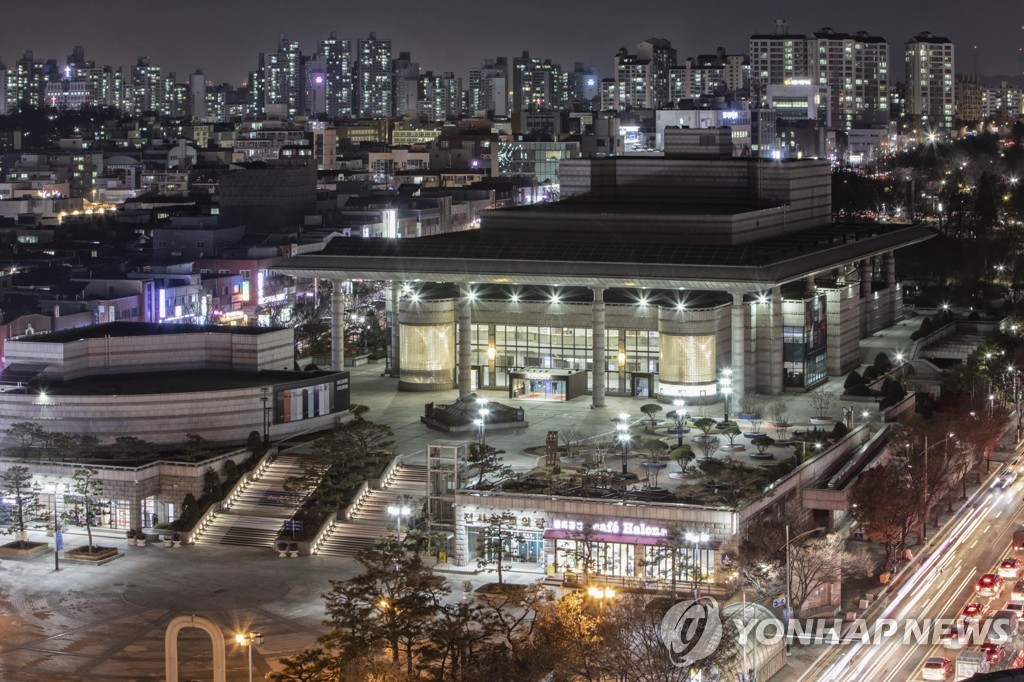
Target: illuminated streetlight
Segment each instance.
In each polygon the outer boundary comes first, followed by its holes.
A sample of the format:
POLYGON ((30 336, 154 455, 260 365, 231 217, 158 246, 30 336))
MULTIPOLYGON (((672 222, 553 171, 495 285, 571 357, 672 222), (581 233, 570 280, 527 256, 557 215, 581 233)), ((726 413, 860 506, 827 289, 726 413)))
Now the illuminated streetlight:
POLYGON ((399 541, 401 538, 401 521, 403 516, 410 516, 412 513, 412 509, 410 506, 403 504, 393 504, 387 506, 387 513, 391 516, 397 517, 397 534, 399 541))
POLYGON ((625 413, 620 413, 616 427, 618 434, 618 438, 621 448, 621 470, 623 474, 627 473, 628 469, 627 465, 629 448, 631 439, 628 421, 629 415, 625 413))
POLYGON ((236 644, 247 647, 248 651, 248 681, 252 682, 252 651, 254 644, 263 644, 263 636, 257 632, 236 633, 235 638, 236 644))
POLYGON ((732 378, 733 370, 730 368, 725 368, 721 370, 721 376, 719 380, 719 387, 724 399, 724 417, 723 421, 728 421, 729 417, 730 402, 732 391, 732 378))

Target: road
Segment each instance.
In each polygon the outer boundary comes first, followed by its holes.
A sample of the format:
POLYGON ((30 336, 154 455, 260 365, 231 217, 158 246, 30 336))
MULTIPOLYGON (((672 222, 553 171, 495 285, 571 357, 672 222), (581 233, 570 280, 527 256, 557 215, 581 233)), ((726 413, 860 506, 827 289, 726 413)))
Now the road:
POLYGON ((1008 580, 1001 594, 990 599, 981 599, 974 596, 974 585, 981 573, 994 572, 1001 559, 1011 555, 1012 534, 1024 521, 1024 484, 1020 479, 1007 489, 982 488, 972 497, 962 511, 936 537, 935 551, 912 569, 910 575, 893 594, 874 606, 868 616, 869 623, 867 629, 875 643, 854 642, 831 647, 800 677, 799 681, 843 682, 920 680, 923 661, 930 656, 944 656, 953 660, 960 651, 943 649, 928 629, 931 619, 942 618, 955 619, 967 602, 981 601, 997 611, 1008 599, 1014 581, 1008 580), (908 622, 916 619, 929 635, 920 639, 912 636, 908 643, 903 635, 908 622), (882 631, 881 619, 895 619, 900 626, 893 636, 882 638, 874 637, 882 631))

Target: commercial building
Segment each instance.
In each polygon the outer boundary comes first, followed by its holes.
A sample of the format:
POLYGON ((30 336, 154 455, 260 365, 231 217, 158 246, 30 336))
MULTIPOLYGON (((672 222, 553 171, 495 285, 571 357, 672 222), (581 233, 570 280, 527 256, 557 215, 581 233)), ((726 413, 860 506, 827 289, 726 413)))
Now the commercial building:
MULTIPOLYGON (((733 158, 730 130, 669 130, 666 145, 681 156, 563 160, 558 171, 562 201, 483 213, 481 229, 418 240, 334 240, 321 252, 287 259, 274 270, 294 276, 336 280, 335 309, 344 310, 342 281, 354 278, 393 281, 391 306, 399 315, 392 332, 392 367, 399 369, 399 390, 428 391, 456 387, 466 396, 476 387, 513 392, 512 374, 535 373, 585 372, 594 407, 604 407, 606 393, 707 401, 719 398, 719 370, 732 368, 734 393, 781 394, 784 390, 805 391, 860 364, 858 339, 894 322, 902 306, 893 252, 934 236, 920 225, 831 224, 830 169, 825 161, 773 162, 733 158)), ((334 338, 343 333, 343 320, 335 314, 334 338)))

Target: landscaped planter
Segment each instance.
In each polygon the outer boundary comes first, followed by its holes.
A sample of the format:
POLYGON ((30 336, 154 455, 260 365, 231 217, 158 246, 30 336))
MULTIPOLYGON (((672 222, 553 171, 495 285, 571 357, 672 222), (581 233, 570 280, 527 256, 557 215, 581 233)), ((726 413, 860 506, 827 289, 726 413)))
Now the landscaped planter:
POLYGON ((750 453, 749 456, 752 459, 763 460, 774 459, 774 454, 770 452, 766 452, 762 454, 757 452, 753 453, 750 453))
POLYGON ((0 546, 0 558, 28 559, 48 551, 49 544, 27 541, 15 541, 0 546))
POLYGON ((733 452, 744 451, 746 446, 741 444, 735 444, 733 445, 725 444, 720 447, 720 449, 725 452, 733 452))
POLYGON ((89 552, 86 547, 81 547, 70 550, 64 552, 65 559, 98 563, 118 556, 118 552, 117 548, 96 546, 93 552, 89 552))
POLYGON ((744 438, 751 439, 759 437, 766 434, 759 432, 744 432, 743 435, 744 438))
POLYGON ((741 412, 737 414, 737 419, 745 420, 750 421, 757 421, 762 419, 762 415, 760 413, 754 412, 749 413, 745 412, 741 412))
POLYGON ((827 425, 831 425, 835 423, 835 421, 833 418, 825 417, 814 417, 810 419, 810 424, 816 426, 827 425))
POLYGON ((687 428, 673 428, 667 428, 667 433, 671 435, 684 435, 690 433, 691 429, 687 428))

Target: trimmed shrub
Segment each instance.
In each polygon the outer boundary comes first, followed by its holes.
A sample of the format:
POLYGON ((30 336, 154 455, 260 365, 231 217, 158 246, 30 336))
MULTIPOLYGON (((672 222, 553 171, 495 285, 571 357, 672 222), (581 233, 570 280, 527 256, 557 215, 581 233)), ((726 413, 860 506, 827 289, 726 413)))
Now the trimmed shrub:
POLYGON ((873 366, 868 366, 865 370, 863 374, 863 379, 865 384, 870 383, 874 381, 879 377, 879 373, 877 369, 873 366))
POLYGON ((864 380, 862 376, 854 369, 847 377, 844 383, 844 387, 849 393, 849 389, 855 386, 862 385, 864 384, 864 380))
POLYGON ((875 357, 873 365, 881 375, 887 372, 893 367, 887 354, 883 352, 879 352, 875 357))
POLYGON ((840 422, 836 422, 830 435, 830 438, 834 441, 838 440, 848 434, 849 430, 844 423, 840 422))
POLYGON ((875 392, 870 389, 867 385, 862 383, 848 388, 845 392, 847 395, 859 397, 867 397, 874 396, 875 392))

